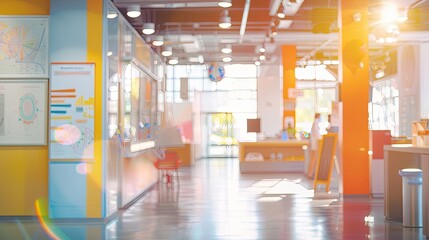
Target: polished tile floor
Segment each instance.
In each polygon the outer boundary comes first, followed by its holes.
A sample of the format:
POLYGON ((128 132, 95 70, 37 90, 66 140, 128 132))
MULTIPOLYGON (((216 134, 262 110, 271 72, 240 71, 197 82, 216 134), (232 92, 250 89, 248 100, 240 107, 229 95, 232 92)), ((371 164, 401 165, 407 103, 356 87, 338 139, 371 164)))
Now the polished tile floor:
MULTIPOLYGON (((268 174, 240 174, 237 159, 219 159, 198 160, 193 167, 180 169, 180 184, 167 185, 160 184, 129 208, 120 212, 108 223, 87 222, 83 223, 60 222, 55 224, 65 239, 173 239, 208 240, 223 239, 230 240, 241 239, 245 240, 260 239, 274 240, 279 239, 401 239, 411 240, 416 239, 426 239, 422 234, 422 228, 403 228, 400 222, 385 222, 383 214, 383 199, 351 198, 339 199, 335 195, 317 194, 315 199, 311 180, 298 173, 268 174)), ((0 239, 50 239, 35 219, 9 219, 0 219, 0 239)), ((335 191, 335 181, 333 185, 335 191)))

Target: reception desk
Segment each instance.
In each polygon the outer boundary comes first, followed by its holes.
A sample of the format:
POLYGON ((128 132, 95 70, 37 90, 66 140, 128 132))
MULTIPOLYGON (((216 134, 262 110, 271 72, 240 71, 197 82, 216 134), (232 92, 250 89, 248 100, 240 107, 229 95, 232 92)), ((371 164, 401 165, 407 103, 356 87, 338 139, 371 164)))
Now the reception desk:
POLYGON ((420 168, 423 172, 423 219, 423 233, 428 237, 429 227, 429 147, 403 147, 407 145, 402 145, 402 147, 396 147, 393 145, 385 145, 384 150, 385 191, 384 205, 385 209, 385 218, 388 220, 395 220, 400 221, 402 218, 402 177, 397 173, 404 168, 420 168))
POLYGON ((239 150, 240 170, 242 173, 259 172, 304 172, 304 169, 306 161, 309 157, 309 142, 305 140, 271 141, 266 141, 244 142, 239 142, 239 150))

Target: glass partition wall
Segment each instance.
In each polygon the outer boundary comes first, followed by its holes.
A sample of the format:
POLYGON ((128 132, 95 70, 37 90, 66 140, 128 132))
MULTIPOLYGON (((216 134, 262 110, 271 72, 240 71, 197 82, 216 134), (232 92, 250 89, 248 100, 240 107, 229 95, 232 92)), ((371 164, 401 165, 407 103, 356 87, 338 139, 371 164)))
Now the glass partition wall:
POLYGON ((193 139, 201 139, 201 157, 238 157, 238 141, 254 139, 254 133, 247 133, 245 128, 247 118, 257 118, 257 78, 258 68, 253 64, 232 64, 224 66, 225 74, 224 78, 220 81, 216 82, 211 81, 209 77, 209 66, 205 65, 174 65, 167 66, 166 93, 166 101, 171 102, 190 102, 199 101, 197 105, 200 116, 198 126, 201 126, 201 131, 195 133, 202 135, 193 139), (188 99, 181 99, 181 78, 187 78, 188 84, 188 99))
POLYGON ((164 77, 164 65, 159 57, 131 26, 116 8, 109 3, 105 9, 104 46, 105 54, 105 113, 107 125, 104 134, 106 141, 107 156, 105 168, 106 194, 106 209, 107 215, 111 215, 145 190, 152 182, 157 180, 156 172, 144 162, 148 159, 140 156, 155 146, 154 141, 162 119, 163 102, 160 98, 159 89, 164 77), (132 161, 138 155, 141 162, 132 161))

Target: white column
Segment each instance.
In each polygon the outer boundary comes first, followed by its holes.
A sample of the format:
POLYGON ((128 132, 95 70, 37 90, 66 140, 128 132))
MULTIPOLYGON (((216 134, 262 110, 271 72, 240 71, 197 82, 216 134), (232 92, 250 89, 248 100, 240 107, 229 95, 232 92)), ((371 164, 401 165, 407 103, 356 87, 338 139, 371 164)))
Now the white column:
POLYGON ((429 52, 429 44, 425 43, 426 44, 421 44, 420 49, 420 57, 419 61, 420 71, 420 86, 419 90, 420 92, 420 118, 429 118, 429 64, 428 60, 429 52))

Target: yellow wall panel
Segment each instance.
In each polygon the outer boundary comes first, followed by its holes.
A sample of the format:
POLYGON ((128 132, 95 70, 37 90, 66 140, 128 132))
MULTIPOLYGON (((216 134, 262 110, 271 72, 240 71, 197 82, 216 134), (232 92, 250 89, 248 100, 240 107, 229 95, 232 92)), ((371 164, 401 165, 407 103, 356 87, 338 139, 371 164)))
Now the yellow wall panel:
POLYGON ((50 11, 50 0, 1 0, 0 3, 0 15, 49 15, 50 11))
POLYGON ((1 194, 0 201, 0 216, 21 215, 34 215, 34 201, 39 197, 47 198, 48 188, 48 147, 0 147, 0 190, 1 194))
POLYGON ((94 123, 95 127, 94 132, 94 153, 95 161, 93 165, 93 171, 87 175, 87 218, 101 218, 102 216, 102 166, 102 88, 103 90, 102 81, 102 42, 103 0, 88 0, 87 19, 87 61, 95 63, 95 112, 94 123))
MULTIPOLYGON (((47 198, 48 190, 48 146, 33 147, 27 146, 21 147, 0 147, 0 216, 23 215, 34 215, 34 200, 40 197, 47 198)), ((50 0, 0 0, 0 15, 49 15, 50 11, 50 0)))

